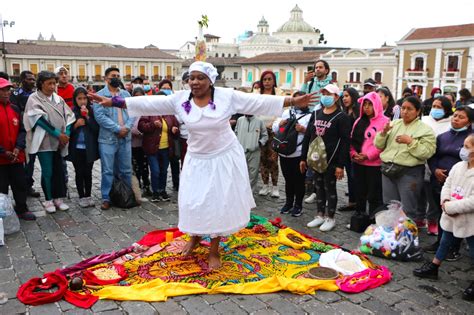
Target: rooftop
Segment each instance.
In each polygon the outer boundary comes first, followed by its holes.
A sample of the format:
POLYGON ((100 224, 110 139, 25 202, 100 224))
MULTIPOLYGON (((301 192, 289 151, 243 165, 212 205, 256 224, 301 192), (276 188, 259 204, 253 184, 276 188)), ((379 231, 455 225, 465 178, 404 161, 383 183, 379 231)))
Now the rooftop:
POLYGON ((313 33, 317 32, 314 29, 311 25, 304 21, 302 16, 303 12, 300 8, 296 5, 291 12, 291 14, 290 19, 279 28, 278 28, 277 32, 280 33, 308 32, 313 33))
POLYGON ((448 38, 465 37, 474 36, 474 24, 464 24, 462 25, 457 25, 436 27, 422 28, 412 29, 401 41, 420 40, 435 39, 448 38))
POLYGON ((327 53, 330 50, 326 49, 319 50, 304 51, 288 52, 266 53, 257 56, 240 61, 240 64, 285 64, 312 63, 316 60, 323 54, 327 53))
MULTIPOLYGON (((246 59, 247 58, 241 57, 232 57, 228 58, 218 57, 208 57, 205 62, 208 62, 212 64, 217 67, 218 66, 240 66, 241 62, 242 61, 246 59)), ((192 59, 187 59, 183 61, 182 66, 184 67, 188 67, 196 60, 192 59)))

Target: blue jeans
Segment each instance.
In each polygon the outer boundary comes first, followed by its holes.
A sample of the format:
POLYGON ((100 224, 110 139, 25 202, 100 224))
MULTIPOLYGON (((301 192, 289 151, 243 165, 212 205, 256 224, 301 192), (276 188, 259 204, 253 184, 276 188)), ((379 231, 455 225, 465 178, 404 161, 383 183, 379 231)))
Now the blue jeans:
POLYGON ((131 186, 132 167, 131 164, 131 140, 119 139, 119 142, 111 144, 105 143, 99 143, 99 150, 101 161, 101 170, 102 174, 101 187, 102 201, 110 201, 109 195, 112 185, 114 177, 118 177, 127 182, 131 186))
MULTIPOLYGON (((437 250, 435 257, 441 261, 445 259, 451 248, 454 245, 457 238, 454 236, 452 232, 444 231, 443 232, 440 244, 437 250)), ((466 240, 469 246, 469 253, 471 257, 471 258, 474 262, 474 234, 473 236, 467 237, 466 240)))
POLYGON ((167 171, 169 164, 169 149, 167 148, 165 149, 160 149, 153 155, 148 155, 148 160, 150 168, 151 176, 151 180, 152 192, 157 193, 162 192, 166 190, 167 171))

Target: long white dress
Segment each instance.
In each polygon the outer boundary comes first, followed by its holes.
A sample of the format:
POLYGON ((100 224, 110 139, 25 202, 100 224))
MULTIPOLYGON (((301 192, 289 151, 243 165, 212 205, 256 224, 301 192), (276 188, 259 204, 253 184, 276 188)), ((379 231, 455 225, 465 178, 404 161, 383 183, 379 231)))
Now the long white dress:
POLYGON ((284 101, 284 97, 267 95, 249 94, 224 88, 216 88, 214 95, 215 110, 208 106, 200 108, 191 100, 191 109, 188 114, 182 105, 189 99, 190 91, 181 91, 169 96, 147 96, 130 98, 126 99, 129 116, 172 115, 178 115, 184 122, 188 130, 188 149, 181 175, 178 200, 179 214, 179 221, 178 228, 185 233, 202 236, 207 235, 212 237, 229 235, 236 232, 248 224, 250 217, 250 211, 255 205, 250 185, 244 152, 229 124, 230 117, 235 113, 254 115, 268 115, 277 116, 281 115, 284 101))

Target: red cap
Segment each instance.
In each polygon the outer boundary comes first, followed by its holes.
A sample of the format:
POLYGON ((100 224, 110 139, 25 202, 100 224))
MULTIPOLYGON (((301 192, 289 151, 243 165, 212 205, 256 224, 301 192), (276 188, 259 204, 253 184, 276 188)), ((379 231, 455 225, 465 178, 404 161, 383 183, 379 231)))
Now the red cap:
POLYGON ((2 89, 6 87, 13 87, 12 83, 9 81, 3 78, 0 78, 0 89, 2 89))

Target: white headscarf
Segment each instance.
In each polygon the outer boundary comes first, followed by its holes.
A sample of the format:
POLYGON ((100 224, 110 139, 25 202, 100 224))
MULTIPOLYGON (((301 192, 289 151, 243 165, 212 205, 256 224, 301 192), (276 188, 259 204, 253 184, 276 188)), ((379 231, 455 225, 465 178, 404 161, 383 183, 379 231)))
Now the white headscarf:
POLYGON ((197 62, 192 63, 189 68, 189 74, 193 71, 198 71, 206 75, 210 80, 212 84, 214 84, 218 75, 218 71, 217 70, 212 64, 205 62, 199 61, 195 61, 197 62))

